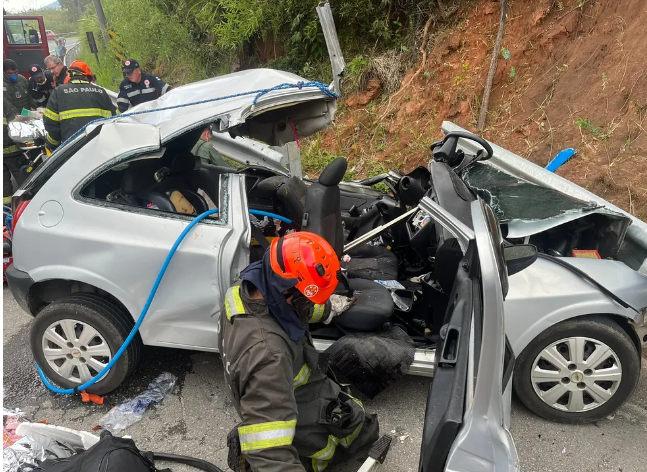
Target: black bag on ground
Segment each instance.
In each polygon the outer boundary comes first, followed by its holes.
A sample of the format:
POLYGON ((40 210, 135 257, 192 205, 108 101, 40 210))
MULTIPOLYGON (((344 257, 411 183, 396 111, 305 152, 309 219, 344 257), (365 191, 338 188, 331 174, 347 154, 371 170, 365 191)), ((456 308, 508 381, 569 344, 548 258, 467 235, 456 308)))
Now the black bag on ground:
POLYGON ((62 472, 156 472, 159 470, 154 466, 152 454, 145 454, 138 449, 132 439, 115 437, 107 431, 102 431, 99 442, 85 451, 65 459, 47 460, 33 471, 62 472))
POLYGON ((138 449, 132 439, 115 437, 108 431, 102 431, 99 442, 87 450, 65 459, 46 460, 31 472, 39 472, 43 471, 50 472, 172 472, 171 469, 159 469, 155 467, 154 460, 174 462, 184 464, 206 472, 223 472, 220 468, 206 461, 186 456, 163 453, 143 452, 138 449))

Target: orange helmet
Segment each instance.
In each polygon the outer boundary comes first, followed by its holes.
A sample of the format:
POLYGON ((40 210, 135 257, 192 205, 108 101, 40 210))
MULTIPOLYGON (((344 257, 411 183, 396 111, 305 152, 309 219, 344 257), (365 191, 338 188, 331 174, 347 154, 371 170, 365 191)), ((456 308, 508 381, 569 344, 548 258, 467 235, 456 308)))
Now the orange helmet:
POLYGON ((67 72, 70 77, 75 76, 86 76, 92 78, 93 76, 93 72, 91 68, 84 62, 79 60, 74 60, 70 66, 68 66, 67 72))
POLYGON ((294 278, 298 280, 296 287, 304 295, 316 304, 324 304, 333 293, 338 283, 337 274, 340 270, 340 264, 336 253, 329 243, 321 236, 307 232, 296 232, 273 240, 270 247, 270 261, 272 269, 275 273, 284 278, 294 278))

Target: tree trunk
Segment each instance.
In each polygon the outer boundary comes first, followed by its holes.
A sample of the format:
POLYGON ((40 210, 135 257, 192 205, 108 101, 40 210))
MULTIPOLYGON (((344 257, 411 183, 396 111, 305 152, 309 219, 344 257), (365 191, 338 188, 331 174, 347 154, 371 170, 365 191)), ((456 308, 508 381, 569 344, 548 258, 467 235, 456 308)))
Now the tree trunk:
POLYGON ((501 0, 501 11, 499 28, 498 33, 492 53, 490 67, 485 86, 478 120, 477 129, 481 132, 485 125, 487 114, 490 94, 495 73, 497 68, 498 56, 500 52, 503 34, 506 20, 507 0, 501 0))

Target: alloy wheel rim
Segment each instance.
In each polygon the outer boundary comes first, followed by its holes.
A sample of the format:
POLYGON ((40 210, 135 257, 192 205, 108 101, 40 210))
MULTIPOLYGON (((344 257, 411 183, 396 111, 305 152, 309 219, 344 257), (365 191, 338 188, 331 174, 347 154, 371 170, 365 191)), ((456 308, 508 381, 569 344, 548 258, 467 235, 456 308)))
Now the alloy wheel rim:
MULTIPOLYGON (((42 352, 49 366, 59 375, 68 381, 79 385, 86 382, 96 375, 108 364, 112 357, 111 349, 105 339, 95 328, 88 324, 77 320, 69 319, 63 319, 53 323, 44 331, 41 344, 42 352)), ((108 374, 107 372, 102 379, 108 374)))
POLYGON ((616 353, 607 345, 601 341, 586 337, 570 337, 561 339, 544 348, 534 360, 530 374, 532 386, 538 397, 545 403, 555 409, 569 413, 578 413, 595 409, 609 401, 616 392, 622 378, 622 366, 616 353))

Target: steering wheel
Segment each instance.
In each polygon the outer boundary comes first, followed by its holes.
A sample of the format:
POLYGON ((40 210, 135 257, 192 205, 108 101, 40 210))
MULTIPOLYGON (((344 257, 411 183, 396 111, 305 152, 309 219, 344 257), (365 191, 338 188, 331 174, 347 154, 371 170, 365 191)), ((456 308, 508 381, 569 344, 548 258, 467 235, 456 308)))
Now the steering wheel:
POLYGON ((484 150, 479 150, 474 161, 487 160, 493 156, 493 151, 491 145, 485 140, 479 136, 465 131, 455 131, 449 133, 440 141, 436 142, 431 145, 431 149, 433 153, 433 157, 435 161, 446 162, 449 166, 454 167, 462 163, 465 156, 462 150, 456 150, 459 138, 470 140, 475 142, 481 146, 484 150))

